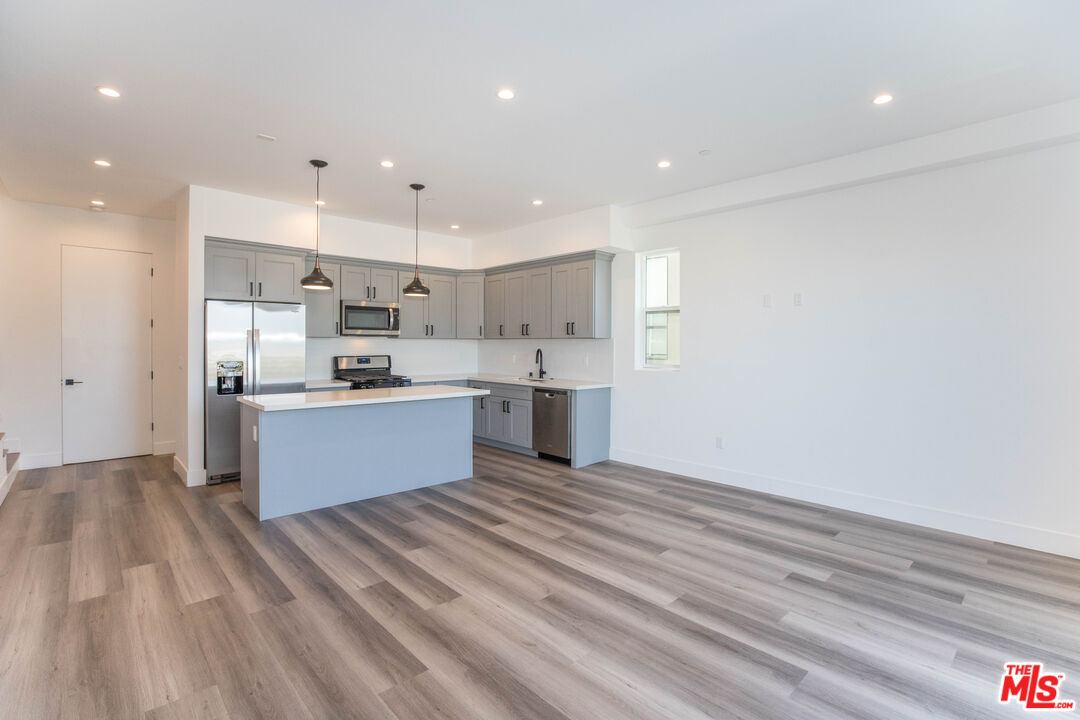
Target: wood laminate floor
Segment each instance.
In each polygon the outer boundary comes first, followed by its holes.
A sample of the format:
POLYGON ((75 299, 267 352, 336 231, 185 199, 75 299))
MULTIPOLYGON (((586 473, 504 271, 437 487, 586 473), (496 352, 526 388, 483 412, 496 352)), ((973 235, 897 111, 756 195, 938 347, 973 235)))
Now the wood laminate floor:
POLYGON ((474 479, 260 523, 241 505, 238 485, 185 489, 169 470, 171 457, 145 457, 21 472, 0 512, 0 718, 152 719, 333 718, 411 719, 606 718, 1019 718, 1020 708, 996 702, 1003 662, 1034 659, 1067 676, 1063 697, 1080 698, 1080 561, 612 463, 580 470, 477 446, 474 479))

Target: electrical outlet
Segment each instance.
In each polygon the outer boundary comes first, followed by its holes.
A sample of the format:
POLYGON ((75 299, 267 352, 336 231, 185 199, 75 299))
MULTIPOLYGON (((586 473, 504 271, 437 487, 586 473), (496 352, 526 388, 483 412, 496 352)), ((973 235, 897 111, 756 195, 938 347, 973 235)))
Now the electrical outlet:
POLYGON ((793 304, 795 307, 799 307, 803 306, 803 296, 801 292, 795 292, 793 298, 793 304))
POLYGON ((763 295, 763 299, 762 303, 764 308, 773 308, 773 302, 771 293, 767 293, 763 295))
POLYGON ((720 450, 724 450, 724 439, 720 436, 715 437, 715 447, 720 450))

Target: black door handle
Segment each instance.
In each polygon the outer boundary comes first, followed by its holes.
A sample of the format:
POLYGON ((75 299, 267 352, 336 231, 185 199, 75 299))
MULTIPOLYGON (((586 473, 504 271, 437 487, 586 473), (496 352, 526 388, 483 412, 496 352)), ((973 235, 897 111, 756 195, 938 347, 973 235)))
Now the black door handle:
POLYGON ((530 323, 526 323, 525 330, 525 334, 528 335, 530 334, 530 328, 531 324, 530 323))
POLYGON ((371 299, 371 290, 370 286, 366 286, 365 291, 365 296, 367 299, 371 299))
POLYGON ((262 281, 258 282, 258 296, 261 297, 262 295, 262 281))
POLYGON ((570 324, 568 321, 566 324, 566 335, 570 335, 570 324))
POLYGON ((335 334, 339 334, 339 323, 337 320, 335 323, 335 334))
POLYGON ((571 333, 572 335, 576 335, 576 322, 571 322, 571 333))
POLYGON ((520 333, 523 337, 525 334, 525 325, 523 322, 521 325, 520 333))
POLYGON ((371 289, 371 295, 372 299, 376 299, 377 295, 377 286, 372 286, 371 289))
POLYGON ((68 378, 63 381, 66 386, 70 386, 78 384, 83 384, 83 381, 77 381, 73 379, 69 378, 68 378))
POLYGON ((431 336, 434 336, 434 324, 432 324, 431 327, 431 336))
POLYGON ((480 397, 480 409, 484 409, 484 397, 480 397))
POLYGON ((249 282, 249 297, 253 297, 254 295, 254 282, 252 281, 253 282, 249 282))
POLYGON ((499 326, 499 335, 502 336, 503 336, 504 332, 503 331, 503 326, 501 323, 499 326))

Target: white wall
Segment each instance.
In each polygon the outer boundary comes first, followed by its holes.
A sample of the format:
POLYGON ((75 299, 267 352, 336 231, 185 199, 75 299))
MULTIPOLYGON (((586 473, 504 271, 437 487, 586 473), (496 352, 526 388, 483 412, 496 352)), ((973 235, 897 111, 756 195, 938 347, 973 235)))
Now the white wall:
POLYGON ((514 339, 510 340, 490 340, 480 343, 479 354, 479 371, 483 373, 502 373, 518 376, 527 376, 530 371, 536 372, 535 356, 537 348, 543 349, 544 367, 551 378, 559 378, 611 382, 613 375, 613 344, 611 339, 514 339))
POLYGON ((23 453, 19 464, 23 469, 59 465, 62 459, 60 286, 61 246, 71 245, 149 252, 156 272, 151 286, 155 325, 152 348, 155 377, 161 379, 154 383, 154 452, 171 453, 175 445, 175 393, 169 369, 176 354, 173 303, 174 228, 173 222, 16 201, 0 191, 0 292, 0 369, 0 402, 4 415, 4 430, 23 453))
POLYGON ((309 380, 328 379, 331 375, 331 358, 336 355, 387 354, 391 357, 393 373, 412 376, 416 375, 454 373, 476 373, 478 366, 478 340, 433 340, 369 337, 340 337, 336 338, 308 338, 307 343, 307 376, 309 380))
MULTIPOLYGON (((635 370, 635 280, 633 256, 615 258, 613 457, 621 460, 1002 541, 1080 556, 1080 380, 1080 333, 1076 319, 1080 300, 1080 142, 915 175, 632 230, 638 249, 677 247, 682 251, 682 368, 677 373, 635 370), (804 307, 792 305, 795 292, 803 293, 804 307), (766 293, 773 295, 773 309, 762 306, 766 293)), ((677 201, 670 211, 652 203, 651 217, 682 213, 677 201)))

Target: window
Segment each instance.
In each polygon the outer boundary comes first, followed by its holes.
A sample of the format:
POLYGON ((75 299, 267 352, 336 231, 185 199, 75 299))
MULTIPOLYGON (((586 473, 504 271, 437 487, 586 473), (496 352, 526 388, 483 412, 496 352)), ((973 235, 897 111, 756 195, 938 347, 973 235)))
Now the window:
POLYGON ((642 299, 644 326, 644 366, 649 367, 679 367, 680 361, 679 251, 670 250, 642 254, 642 299))

